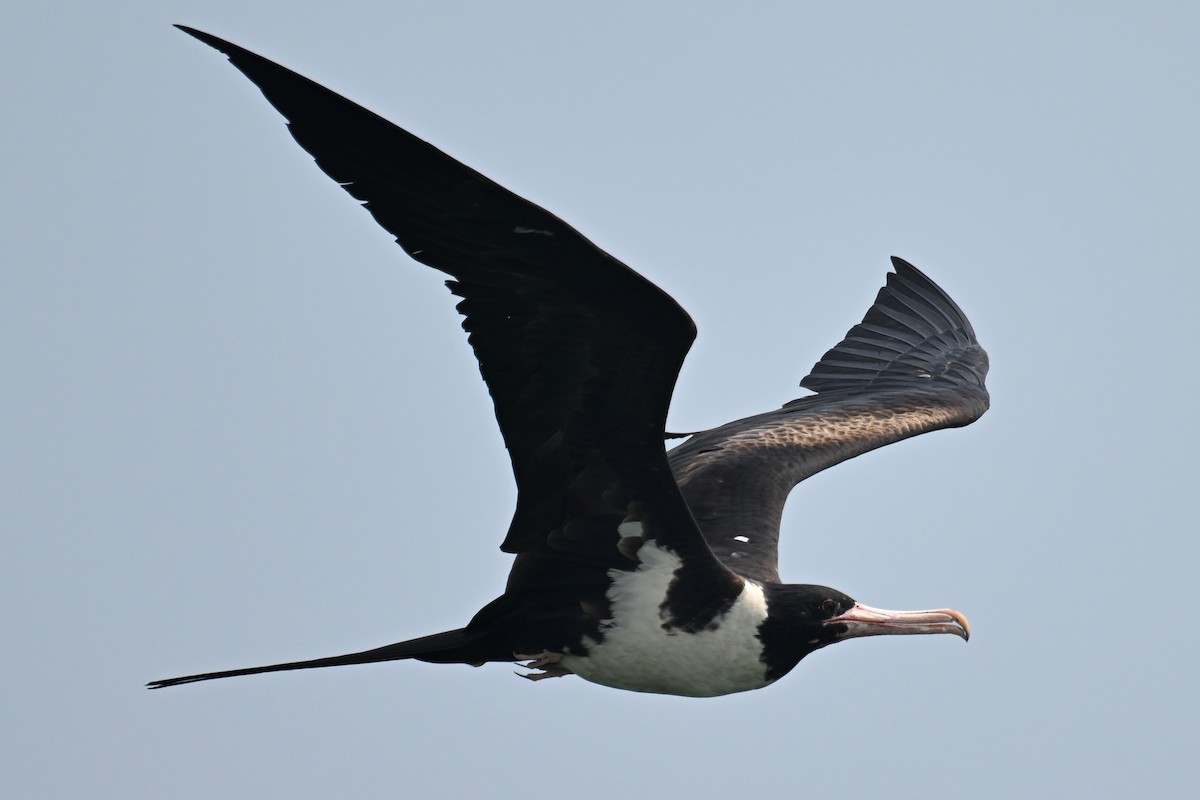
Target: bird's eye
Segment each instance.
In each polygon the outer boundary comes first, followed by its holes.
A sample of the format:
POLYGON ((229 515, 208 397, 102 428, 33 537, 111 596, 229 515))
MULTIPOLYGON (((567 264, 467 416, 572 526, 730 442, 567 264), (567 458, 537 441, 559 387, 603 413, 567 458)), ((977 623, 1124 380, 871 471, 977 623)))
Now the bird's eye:
POLYGON ((821 602, 820 607, 821 611, 828 614, 833 615, 839 610, 839 605, 834 599, 826 599, 821 602))

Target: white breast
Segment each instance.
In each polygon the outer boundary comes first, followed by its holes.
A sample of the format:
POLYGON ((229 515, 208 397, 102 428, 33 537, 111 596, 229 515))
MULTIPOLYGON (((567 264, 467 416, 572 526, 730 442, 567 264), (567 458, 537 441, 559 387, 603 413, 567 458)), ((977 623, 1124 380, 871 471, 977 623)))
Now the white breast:
POLYGON ((638 549, 639 568, 632 572, 611 570, 613 585, 606 594, 611 602, 612 618, 604 624, 604 639, 600 642, 589 641, 588 656, 565 654, 558 663, 588 681, 626 690, 693 696, 714 696, 760 688, 770 682, 765 677, 766 666, 760 658, 761 644, 755 634, 768 613, 763 589, 750 580, 729 610, 714 621, 714 629, 693 633, 662 627, 666 619, 661 610, 667 591, 681 560, 672 552, 649 541, 638 549))

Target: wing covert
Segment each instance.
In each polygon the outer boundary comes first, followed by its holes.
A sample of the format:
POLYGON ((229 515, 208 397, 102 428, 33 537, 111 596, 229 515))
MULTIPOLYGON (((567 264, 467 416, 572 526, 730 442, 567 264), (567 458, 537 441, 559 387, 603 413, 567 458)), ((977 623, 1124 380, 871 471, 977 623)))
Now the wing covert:
POLYGON ((985 385, 988 359, 964 313, 945 292, 909 263, 893 257, 894 269, 863 319, 816 364, 800 384, 816 392, 777 409, 696 434, 668 453, 671 466, 703 535, 718 558, 737 573, 762 581, 778 581, 778 543, 780 519, 787 497, 796 484, 819 471, 870 450, 926 432, 969 424, 985 412, 989 403, 985 385))

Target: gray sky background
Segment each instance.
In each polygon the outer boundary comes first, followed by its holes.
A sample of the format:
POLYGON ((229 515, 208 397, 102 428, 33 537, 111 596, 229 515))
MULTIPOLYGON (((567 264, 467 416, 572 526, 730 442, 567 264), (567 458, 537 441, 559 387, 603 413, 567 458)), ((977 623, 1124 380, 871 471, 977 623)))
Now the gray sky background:
POLYGON ((803 797, 953 798, 1191 796, 1199 782, 1196 671, 1197 344, 1200 340, 1200 12, 1193 3, 763 3, 759 4, 510 2, 498 3, 21 3, 4 12, 0 33, 0 371, 0 586, 4 723, 0 728, 0 788, 6 797, 729 797, 734 791, 803 797), (795 493, 785 521, 783 572, 791 580, 831 584, 874 606, 959 608, 972 620, 974 636, 855 641, 816 653, 779 684, 755 693, 703 700, 622 693, 573 679, 526 683, 508 669, 396 664, 274 675, 147 693, 147 679, 351 651, 458 626, 501 590, 509 561, 498 549, 515 497, 488 399, 440 275, 414 263, 290 141, 280 117, 221 55, 169 27, 175 21, 206 29, 275 59, 379 112, 560 216, 675 295, 701 328, 670 415, 673 429, 703 428, 792 400, 808 367, 866 311, 895 253, 923 268, 964 307, 991 355, 993 410, 975 426, 904 442, 819 475, 795 493))

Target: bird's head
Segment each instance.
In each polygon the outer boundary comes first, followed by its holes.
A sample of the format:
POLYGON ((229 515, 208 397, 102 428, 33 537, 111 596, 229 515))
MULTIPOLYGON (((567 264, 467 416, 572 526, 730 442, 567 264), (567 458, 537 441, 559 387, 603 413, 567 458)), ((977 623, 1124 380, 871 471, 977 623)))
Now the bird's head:
POLYGON ((820 648, 846 639, 879 635, 954 634, 965 640, 969 638, 969 624, 961 613, 948 609, 916 611, 889 611, 863 605, 842 592, 823 586, 799 584, 764 586, 768 604, 768 618, 759 628, 759 638, 763 643, 765 659, 777 678, 787 672, 806 655, 820 648))

